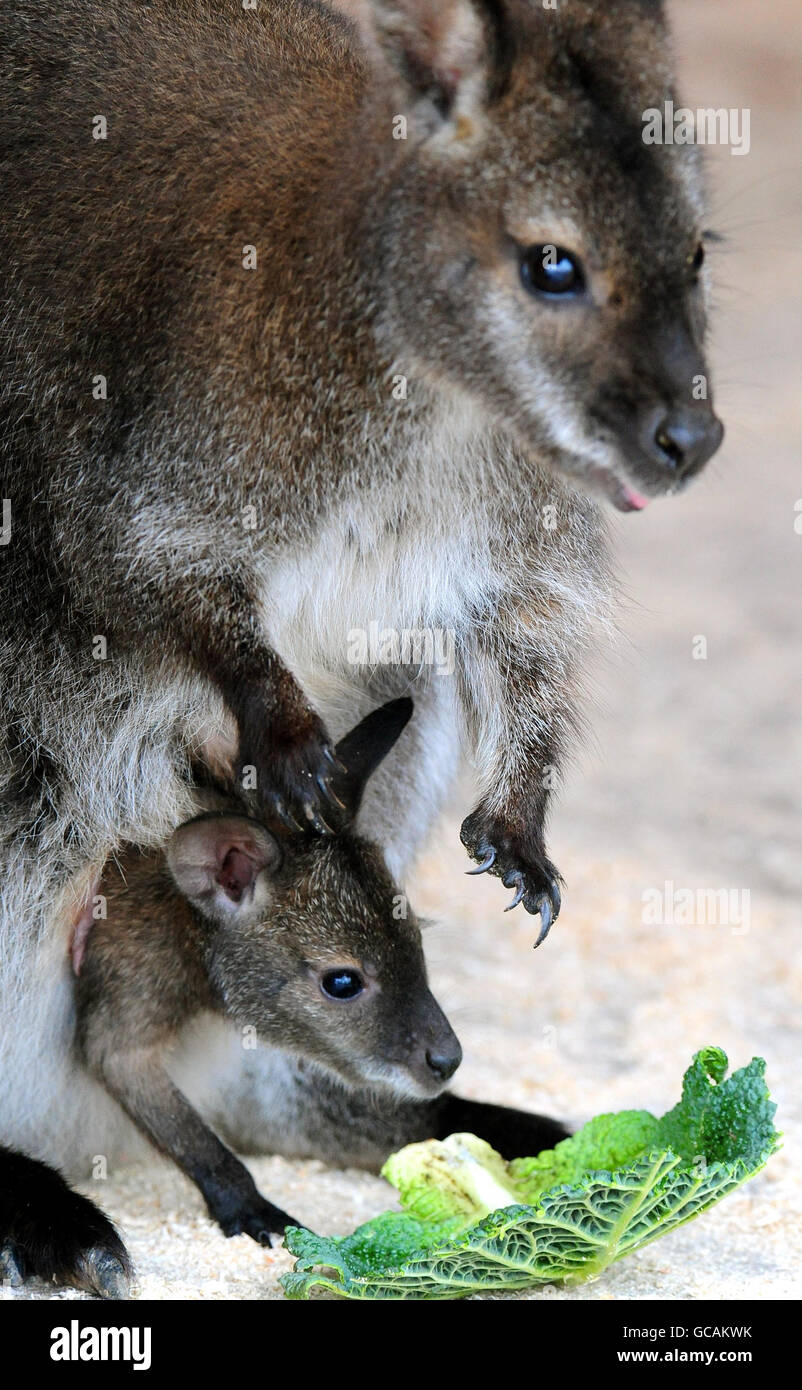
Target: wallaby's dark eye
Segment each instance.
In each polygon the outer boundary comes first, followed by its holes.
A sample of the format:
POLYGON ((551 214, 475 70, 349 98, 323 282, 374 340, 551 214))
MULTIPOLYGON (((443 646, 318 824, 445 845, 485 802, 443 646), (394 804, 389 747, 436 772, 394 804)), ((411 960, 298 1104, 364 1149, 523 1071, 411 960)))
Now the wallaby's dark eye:
POLYGON ((321 979, 321 989, 329 998, 337 1000, 352 1000, 362 993, 364 989, 364 980, 358 971, 347 968, 338 968, 326 972, 321 979))
POLYGON ((551 296, 570 296, 579 294, 585 287, 585 278, 580 262, 575 256, 564 248, 553 244, 542 244, 531 247, 524 251, 521 260, 521 276, 524 286, 530 293, 551 296))
POLYGON ((701 268, 705 259, 705 249, 703 243, 700 242, 695 251, 689 258, 689 264, 694 272, 698 272, 701 268))

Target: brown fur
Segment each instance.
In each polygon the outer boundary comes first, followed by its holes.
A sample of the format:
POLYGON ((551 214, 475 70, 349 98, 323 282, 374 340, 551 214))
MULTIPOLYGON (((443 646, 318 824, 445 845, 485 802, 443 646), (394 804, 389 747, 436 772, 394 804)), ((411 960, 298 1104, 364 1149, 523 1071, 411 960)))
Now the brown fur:
POLYGON ((167 858, 130 849, 101 878, 99 898, 107 915, 86 931, 76 969, 77 1045, 79 1057, 157 1147, 174 1159, 200 1187, 211 1211, 228 1235, 245 1231, 260 1240, 292 1220, 258 1196, 250 1176, 172 1081, 168 1067, 183 1030, 203 1013, 219 1013, 242 1027, 244 1047, 260 1040, 326 1070, 343 1084, 398 1094, 437 1095, 460 1061, 459 1043, 427 986, 419 927, 388 875, 379 850, 345 830, 332 839, 285 833, 279 840, 235 811, 211 813, 182 827, 171 840, 167 858), (356 973, 362 989, 353 999, 332 999, 325 989, 332 970, 356 973))
POLYGON ((457 741, 475 764, 479 799, 462 830, 468 850, 514 889, 546 930, 558 907, 556 870, 545 855, 546 775, 574 736, 578 666, 604 616, 609 589, 598 498, 655 497, 685 484, 701 463, 679 469, 654 451, 654 419, 664 410, 706 421, 713 439, 711 403, 690 402, 690 379, 703 367, 706 274, 689 267, 702 232, 703 204, 694 150, 645 147, 639 120, 671 91, 670 54, 659 7, 647 0, 567 0, 556 12, 526 2, 379 0, 361 10, 364 34, 312 0, 261 0, 255 12, 219 0, 185 0, 178 6, 68 0, 37 16, 15 0, 4 8, 3 97, 3 493, 12 499, 12 532, 2 560, 3 1021, 0 1122, 15 1143, 71 1124, 55 1103, 73 1084, 63 1075, 70 1000, 50 961, 71 885, 98 869, 123 841, 157 847, 195 809, 189 767, 210 728, 232 720, 239 744, 231 774, 255 768, 258 815, 287 813, 324 831, 328 736, 337 737, 354 710, 414 687, 420 716, 403 770, 395 758, 376 780, 362 811, 371 833, 401 873, 422 841, 455 776, 457 741), (386 621, 397 628, 434 625, 455 635, 456 679, 439 683, 429 670, 349 664, 347 634, 386 621), (522 250, 555 241, 581 257, 588 293, 559 308, 523 288, 522 250), (108 139, 92 139, 92 118, 108 117, 108 139), (407 140, 393 140, 393 118, 408 117, 407 140), (94 399, 92 379, 107 377, 108 399, 94 399), (256 246, 256 270, 243 269, 243 247, 256 246), (408 379, 406 400, 391 390, 394 374, 408 379), (91 643, 101 633, 106 660, 95 660, 91 643))

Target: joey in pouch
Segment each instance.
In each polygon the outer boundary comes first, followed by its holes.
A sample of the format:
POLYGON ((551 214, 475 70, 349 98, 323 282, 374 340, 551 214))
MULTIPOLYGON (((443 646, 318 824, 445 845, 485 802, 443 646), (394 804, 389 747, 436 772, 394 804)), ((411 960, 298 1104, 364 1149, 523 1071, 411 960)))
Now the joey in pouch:
MULTIPOLYGON (((169 1060, 182 1028, 204 1010, 217 1011, 260 1039, 326 1071, 342 1086, 402 1106, 396 1124, 405 1139, 428 1127, 438 1132, 464 1114, 481 1128, 486 1118, 496 1138, 504 1111, 440 1095, 461 1061, 461 1047, 427 984, 419 926, 411 910, 396 911, 400 898, 377 847, 350 830, 367 778, 398 736, 412 708, 403 698, 374 711, 336 747, 340 769, 336 787, 347 827, 332 838, 268 828, 234 811, 213 810, 177 829, 162 856, 132 850, 106 871, 101 886, 109 916, 75 936, 73 956, 77 976, 78 1050, 81 1058, 161 1151, 173 1158, 200 1188, 213 1215, 227 1235, 245 1232, 260 1241, 282 1231, 293 1219, 259 1194, 247 1170, 199 1115, 169 1076, 169 1060)), ((339 1103, 340 1130, 349 1129, 348 1100, 339 1103)), ((282 1129, 292 1130, 292 1111, 275 1116, 282 1129)), ((505 1116, 511 1140, 517 1113, 509 1111, 505 1116)), ((561 1128, 542 1121, 545 1133, 563 1135, 561 1128)), ((318 1152, 326 1153, 325 1131, 318 1139, 318 1152)))
MULTIPOLYGON (((227 1235, 246 1233, 261 1241, 282 1230, 293 1219, 260 1196, 243 1164, 221 1142, 171 1080, 166 1064, 183 1026, 205 1011, 217 1011, 269 1043, 330 1070, 344 1083, 426 1098, 440 1092, 461 1061, 460 1045, 427 984, 419 927, 411 913, 396 920, 392 911, 399 896, 377 848, 346 830, 333 837, 266 827, 240 814, 212 811, 178 828, 163 855, 130 851, 107 869, 99 887, 108 905, 108 919, 81 932, 75 948, 78 1054, 158 1147, 175 1160, 201 1189, 210 1211, 227 1235)), ((395 740, 412 711, 411 700, 398 700, 371 715, 339 745, 338 802, 351 822, 367 776, 395 740)))

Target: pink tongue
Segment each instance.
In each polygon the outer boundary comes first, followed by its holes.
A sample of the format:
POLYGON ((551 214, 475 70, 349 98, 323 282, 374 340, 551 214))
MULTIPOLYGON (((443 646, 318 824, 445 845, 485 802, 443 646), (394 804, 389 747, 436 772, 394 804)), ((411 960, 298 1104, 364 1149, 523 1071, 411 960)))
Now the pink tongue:
POLYGON ((624 492, 626 501, 629 507, 634 510, 643 510, 648 505, 649 499, 631 489, 626 485, 624 485, 624 492))

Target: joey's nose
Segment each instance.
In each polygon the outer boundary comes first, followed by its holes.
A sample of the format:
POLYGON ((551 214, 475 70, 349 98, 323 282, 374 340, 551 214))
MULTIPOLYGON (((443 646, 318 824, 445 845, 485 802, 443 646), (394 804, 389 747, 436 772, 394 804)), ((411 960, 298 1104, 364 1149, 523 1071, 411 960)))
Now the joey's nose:
POLYGON ((439 1081, 447 1081, 456 1071, 462 1061, 462 1050, 458 1041, 455 1037, 452 1042, 447 1045, 428 1049, 426 1053, 426 1062, 429 1069, 439 1081))
POLYGON ((648 433, 643 442, 652 460, 662 467, 682 477, 698 471, 719 448, 724 434, 722 423, 710 410, 677 409, 664 413, 657 412, 658 418, 652 415, 647 426, 648 433))

